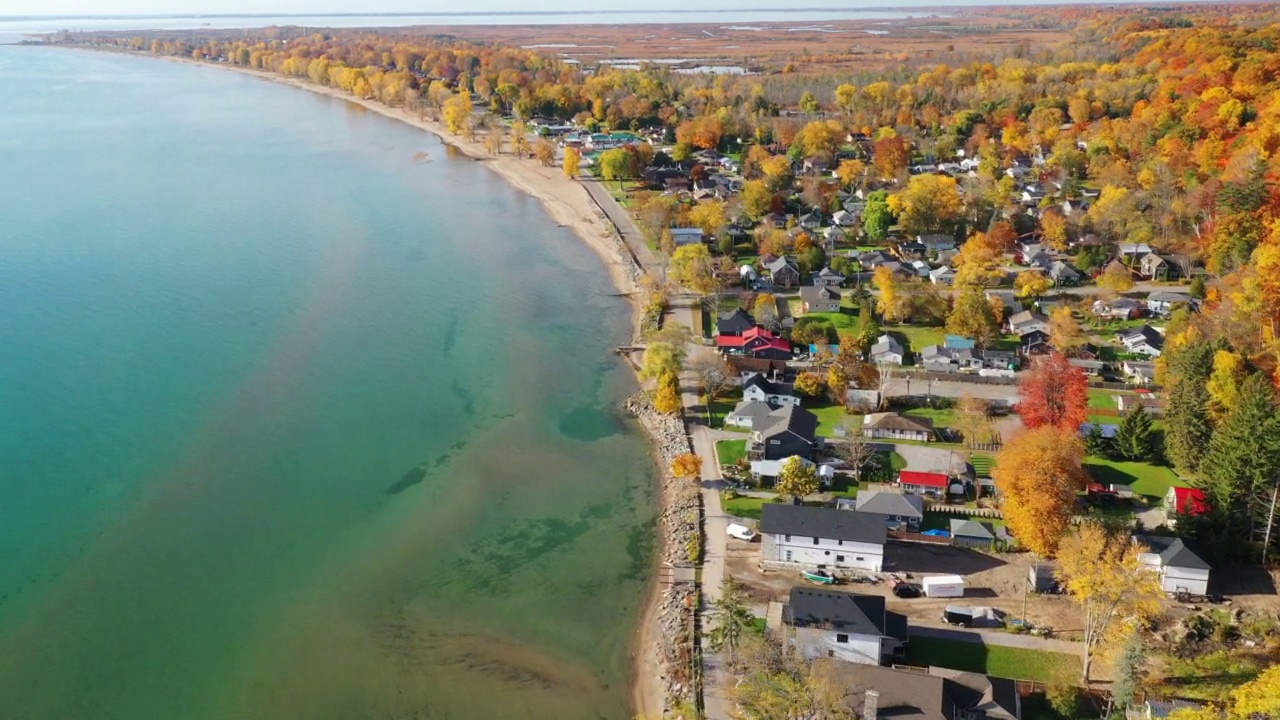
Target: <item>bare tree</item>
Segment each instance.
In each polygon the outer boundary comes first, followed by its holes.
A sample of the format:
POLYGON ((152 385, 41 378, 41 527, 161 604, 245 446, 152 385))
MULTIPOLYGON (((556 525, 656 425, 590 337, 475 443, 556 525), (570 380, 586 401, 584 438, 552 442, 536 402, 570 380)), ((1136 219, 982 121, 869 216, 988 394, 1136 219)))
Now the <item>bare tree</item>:
POLYGON ((690 371, 694 372, 708 399, 708 404, 713 401, 726 389, 732 384, 733 380, 732 372, 723 359, 715 354, 700 354, 687 365, 690 371))
POLYGON ((852 473, 856 482, 861 483, 864 469, 875 466, 878 462, 878 451, 874 443, 864 435, 862 425, 846 421, 843 425, 844 442, 832 445, 832 450, 835 456, 844 461, 852 473))

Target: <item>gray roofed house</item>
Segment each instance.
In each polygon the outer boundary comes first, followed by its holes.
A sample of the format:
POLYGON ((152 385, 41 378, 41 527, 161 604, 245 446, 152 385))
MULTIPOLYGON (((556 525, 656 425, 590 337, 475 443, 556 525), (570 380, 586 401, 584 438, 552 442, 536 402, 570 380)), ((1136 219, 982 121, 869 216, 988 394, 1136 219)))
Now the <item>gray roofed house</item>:
POLYGON ((796 566, 841 569, 854 569, 878 572, 882 569, 887 528, 882 516, 855 511, 777 503, 764 503, 760 524, 761 540, 761 563, 763 567, 787 568, 796 566))
POLYGON ((917 236, 917 242, 925 246, 926 251, 931 252, 937 252, 956 248, 956 242, 954 236, 943 234, 928 234, 917 236))
POLYGON ((1127 380, 1140 384, 1148 384, 1154 382, 1154 363, 1148 362, 1127 360, 1123 362, 1121 367, 1127 380))
POLYGON ((1173 292, 1151 292, 1146 299, 1148 309, 1153 313, 1162 316, 1168 316, 1176 304, 1184 304, 1194 309, 1194 301, 1188 294, 1173 292))
POLYGON ((1005 306, 1008 315, 1021 310, 1021 304, 1013 291, 1005 290, 986 290, 984 293, 988 299, 997 299, 1005 306))
POLYGON ((778 408, 762 401, 744 400, 737 405, 725 418, 724 425, 750 429, 767 417, 771 413, 778 408))
POLYGON ((851 512, 834 509, 781 503, 764 503, 759 529, 763 533, 769 533, 883 545, 886 538, 886 527, 879 516, 858 512, 851 512))
POLYGON ((918 495, 880 491, 858 490, 854 509, 860 512, 877 514, 885 516, 886 526, 890 529, 896 530, 900 529, 913 532, 918 531, 920 523, 923 519, 923 499, 918 495))
POLYGON ((1049 333, 1048 318, 1040 314, 1024 310, 1009 317, 1006 323, 1011 334, 1020 335, 1024 334, 1033 330, 1041 330, 1049 333))
MULTIPOLYGON (((929 667, 930 676, 943 678, 946 682, 944 690, 958 710, 966 711, 969 717, 987 720, 1019 720, 1021 716, 1021 704, 1015 681, 1009 679, 992 677, 981 674, 939 667, 929 667)), ((956 713, 954 717, 964 717, 962 713, 956 713)))
POLYGON ((842 284, 845 280, 844 276, 834 271, 828 265, 812 275, 813 284, 822 286, 837 287, 842 284))
POLYGON ((782 460, 795 455, 811 460, 816 442, 817 417, 811 412, 795 405, 788 404, 778 408, 762 419, 758 427, 753 427, 748 449, 748 453, 751 460, 782 460))
POLYGON ((793 259, 784 256, 775 259, 764 267, 770 272, 771 280, 775 286, 792 287, 798 285, 800 281, 800 273, 798 267, 793 259))
POLYGON ((739 336, 756 326, 756 322, 751 314, 740 307, 730 312, 722 314, 717 318, 717 334, 739 336))
POLYGON ((775 409, 784 405, 801 405, 801 399, 795 392, 794 385, 790 383, 771 380, 763 375, 754 375, 742 381, 744 400, 770 404, 775 409))
POLYGON ((848 662, 878 665, 888 658, 901 655, 907 636, 907 621, 905 616, 885 610, 885 597, 877 595, 864 595, 804 587, 793 587, 782 613, 783 622, 790 628, 789 638, 805 657, 811 659, 831 657, 848 662))
POLYGON ((882 250, 863 252, 856 257, 864 270, 870 271, 882 264, 897 263, 896 258, 886 251, 882 250))
POLYGON ((901 366, 905 361, 905 353, 901 344, 891 336, 886 334, 879 337, 876 342, 869 350, 869 359, 874 363, 901 366))
POLYGON ((800 288, 800 296, 803 312, 808 313, 814 313, 818 312, 831 313, 840 312, 842 297, 840 291, 831 287, 823 286, 805 286, 800 288))
POLYGON ((1134 536, 1134 542, 1146 546, 1149 551, 1141 554, 1138 558, 1144 567, 1160 575, 1162 588, 1168 593, 1185 592, 1195 595, 1206 595, 1212 567, 1180 538, 1143 534, 1134 536))
POLYGON ((928 442, 933 438, 933 424, 928 418, 921 418, 907 417, 891 412, 866 414, 863 419, 863 432, 866 437, 878 439, 895 439, 928 442))
POLYGON ((669 228, 674 245, 678 247, 689 245, 695 245, 704 242, 705 238, 704 232, 698 228, 669 228))
POLYGON ((1067 263, 1060 260, 1056 260, 1051 263, 1048 269, 1048 275, 1054 281, 1055 285, 1062 286, 1074 286, 1079 284, 1083 278, 1083 274, 1067 263))
POLYGON ((932 283, 947 286, 953 285, 956 275, 955 270, 946 265, 932 269, 928 274, 932 283))
POLYGON ((1014 680, 930 666, 925 673, 918 669, 902 669, 863 664, 820 662, 814 665, 815 675, 830 685, 843 689, 842 702, 862 720, 1021 720, 1021 700, 1014 680))
POLYGON ((953 545, 982 550, 995 550, 1010 539, 1003 527, 996 527, 991 524, 970 519, 952 518, 950 522, 950 531, 953 545))

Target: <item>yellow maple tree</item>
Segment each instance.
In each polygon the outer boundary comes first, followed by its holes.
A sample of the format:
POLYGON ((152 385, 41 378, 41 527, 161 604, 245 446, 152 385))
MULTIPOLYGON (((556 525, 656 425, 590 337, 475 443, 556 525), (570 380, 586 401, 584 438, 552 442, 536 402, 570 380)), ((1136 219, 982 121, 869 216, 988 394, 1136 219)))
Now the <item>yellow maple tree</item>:
POLYGON ((1084 449, 1077 433, 1046 426, 1021 432, 1003 446, 992 474, 1002 498, 1002 510, 1007 526, 1020 543, 1041 556, 1052 557, 1069 525, 1077 491, 1083 489, 1087 479, 1082 464, 1084 449))

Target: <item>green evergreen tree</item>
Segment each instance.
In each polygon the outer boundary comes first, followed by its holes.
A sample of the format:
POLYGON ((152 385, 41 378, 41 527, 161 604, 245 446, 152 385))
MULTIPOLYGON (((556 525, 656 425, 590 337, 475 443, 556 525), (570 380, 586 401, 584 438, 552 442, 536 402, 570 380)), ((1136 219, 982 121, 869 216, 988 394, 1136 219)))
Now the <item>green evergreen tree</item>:
POLYGON ((1110 457, 1113 450, 1113 446, 1111 440, 1105 437, 1100 424, 1094 423, 1083 439, 1086 451, 1088 455, 1098 457, 1110 457))
POLYGON ((1152 461, 1156 454, 1156 440, 1152 419, 1143 406, 1138 405, 1125 415, 1116 432, 1114 443, 1116 452, 1120 458, 1133 461, 1152 461))
POLYGON ((1170 360, 1170 371, 1173 380, 1165 416, 1165 451, 1170 461, 1182 474, 1193 475, 1197 473, 1213 432, 1208 410, 1209 394, 1205 385, 1212 368, 1213 347, 1204 341, 1186 346, 1170 360))
POLYGON ((1115 664, 1114 681, 1111 694, 1111 701, 1114 705, 1114 709, 1123 710, 1129 707, 1134 701, 1138 691, 1147 674, 1146 649, 1139 633, 1134 631, 1128 638, 1123 646, 1115 664))
POLYGON ((862 216, 863 218, 864 231, 868 239, 877 242, 887 239, 889 229, 892 225, 894 218, 887 201, 888 193, 883 190, 877 190, 868 194, 862 216))
POLYGON ((1206 284, 1203 276, 1197 276, 1191 280, 1189 288, 1189 293, 1192 298, 1197 299, 1204 299, 1206 292, 1206 284))
POLYGON ((1246 536, 1254 541, 1261 540, 1260 532, 1267 524, 1273 491, 1280 478, 1280 419, 1274 392, 1267 376, 1261 373, 1256 373, 1247 378, 1241 389, 1240 400, 1213 435, 1201 467, 1202 482, 1215 510, 1224 521, 1246 531, 1246 536))
POLYGON ((715 624, 708 633, 708 644, 713 651, 727 650, 731 664, 736 661, 736 652, 743 638, 753 629, 754 617, 750 610, 747 597, 742 585, 730 577, 724 584, 722 595, 719 599, 712 602, 710 615, 715 624))

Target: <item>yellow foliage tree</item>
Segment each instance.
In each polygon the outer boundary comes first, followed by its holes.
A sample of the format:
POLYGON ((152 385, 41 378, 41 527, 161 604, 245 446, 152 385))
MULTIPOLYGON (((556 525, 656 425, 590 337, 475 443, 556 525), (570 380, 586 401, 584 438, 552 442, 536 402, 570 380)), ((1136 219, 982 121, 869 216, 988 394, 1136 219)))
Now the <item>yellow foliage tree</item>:
POLYGON ((577 178, 580 171, 580 154, 574 147, 566 147, 563 160, 563 171, 566 176, 570 178, 577 178))
POLYGON ((1235 407, 1240 398, 1240 386, 1246 375, 1245 359, 1239 354, 1225 349, 1215 351, 1212 372, 1206 383, 1206 389, 1209 395, 1208 411, 1214 422, 1219 423, 1225 418, 1229 411, 1235 407))
POLYGON ((947 318, 946 329, 951 333, 976 340, 980 346, 985 347, 999 334, 999 325, 991 306, 980 287, 971 285, 964 287, 956 297, 953 308, 947 318))
POLYGON ((764 181, 758 180, 749 180, 744 183, 740 196, 743 208, 748 215, 754 218, 758 218, 768 213, 773 201, 774 195, 769 189, 764 181))
POLYGON ((903 231, 909 234, 935 233, 946 229, 961 217, 964 209, 958 185, 954 179, 947 176, 931 174, 914 175, 903 190, 889 197, 889 207, 897 215, 903 231))
POLYGON ((718 201, 706 201, 698 204, 689 210, 687 218, 690 224, 702 230, 709 238, 714 238, 724 231, 728 224, 728 217, 725 203, 718 201))
POLYGON ((715 268, 709 251, 704 243, 694 243, 677 248, 672 256, 670 263, 670 276, 673 281, 700 294, 708 294, 714 288, 715 268))
POLYGON ((953 281, 956 286, 968 285, 990 287, 998 284, 1004 277, 1004 272, 1001 268, 999 254, 986 241, 986 236, 978 232, 963 245, 953 259, 956 274, 953 281))
POLYGON ((469 92, 465 90, 447 99, 443 107, 443 116, 447 128, 450 133, 456 135, 463 131, 470 121, 472 110, 472 100, 469 92))
POLYGON ((681 478, 696 478, 700 475, 702 462, 698 455, 691 453, 684 453, 676 457, 673 461, 671 467, 671 472, 674 477, 681 478))
POLYGON ((1025 299, 1029 298, 1034 299, 1042 296, 1052 287, 1052 281, 1037 268, 1019 273, 1015 279, 1014 286, 1018 297, 1025 299))
POLYGON ((1061 213, 1055 211, 1044 213, 1041 219, 1041 234, 1045 241, 1053 250, 1061 252, 1067 249, 1069 239, 1067 221, 1061 213))
POLYGON ((641 379, 657 378, 661 380, 668 376, 677 377, 683 365, 684 355, 683 349, 671 342, 658 341, 648 343, 645 352, 642 366, 638 374, 641 379))
POLYGON ((1109 263, 1097 280, 1098 286, 1111 293, 1116 294, 1126 292, 1133 287, 1134 281, 1131 272, 1119 260, 1109 263))
POLYGON ((654 401, 654 407, 658 412, 666 414, 675 414, 680 410, 681 405, 678 376, 673 373, 667 373, 660 377, 654 401))
POLYGON ((1159 613, 1162 594, 1159 575, 1142 566, 1139 555, 1147 549, 1133 542, 1127 532, 1112 532, 1095 520, 1088 520, 1080 524, 1077 531, 1062 540, 1057 550, 1058 575, 1068 594, 1080 607, 1084 616, 1084 655, 1082 659, 1082 684, 1088 686, 1091 666, 1097 652, 1109 644, 1127 637, 1143 621, 1159 613))
POLYGON ((898 282, 891 269, 883 265, 876 268, 873 274, 872 281, 878 291, 877 304, 877 310, 888 322, 895 322, 899 320, 898 314, 900 310, 898 306, 898 282))
POLYGON ((1059 430, 1050 425, 1022 432, 1012 438, 1002 449, 992 474, 1002 498, 1003 514, 1012 533, 1025 546, 1042 556, 1052 557, 1069 524, 1077 492, 1086 485, 1086 476, 1082 466, 1084 448, 1076 432, 1059 430))
POLYGON ((1064 305, 1053 310, 1049 318, 1049 328, 1050 342, 1056 350, 1066 355, 1070 355, 1086 343, 1087 339, 1080 325, 1075 319, 1071 308, 1064 305))
POLYGON ((842 161, 837 168, 836 173, 841 185, 846 188, 850 187, 856 182, 864 177, 867 169, 866 165, 861 160, 853 159, 847 159, 842 161))

